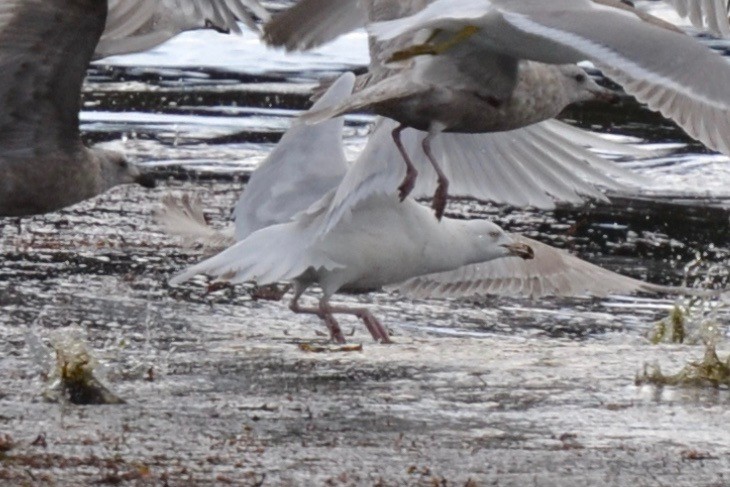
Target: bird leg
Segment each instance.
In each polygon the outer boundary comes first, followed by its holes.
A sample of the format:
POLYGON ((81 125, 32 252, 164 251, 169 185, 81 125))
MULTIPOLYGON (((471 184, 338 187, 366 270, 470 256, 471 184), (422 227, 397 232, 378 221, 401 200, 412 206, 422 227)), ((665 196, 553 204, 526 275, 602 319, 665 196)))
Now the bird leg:
POLYGON ((297 289, 293 298, 289 306, 290 310, 298 314, 313 314, 322 319, 327 327, 330 334, 330 339, 335 342, 342 344, 347 342, 338 323, 334 318, 331 312, 324 311, 320 301, 320 306, 316 308, 310 307, 303 307, 299 305, 298 301, 304 289, 299 290, 297 289))
POLYGON ((432 200, 432 208, 435 212, 436 218, 440 221, 444 212, 447 200, 449 182, 433 155, 431 147, 431 143, 434 137, 442 132, 444 126, 437 123, 433 123, 427 136, 423 139, 422 146, 425 153, 437 175, 438 180, 438 184, 432 200))
POLYGON ((398 187, 400 200, 403 201, 411 192, 413 190, 418 173, 402 143, 401 136, 402 131, 407 128, 406 126, 401 124, 392 131, 392 137, 406 165, 406 174, 400 186, 398 187))
POLYGON ((373 338, 376 342, 385 343, 392 343, 388 332, 379 320, 366 308, 352 308, 341 306, 331 306, 324 298, 320 303, 320 309, 321 309, 331 314, 346 314, 353 315, 362 320, 373 338))

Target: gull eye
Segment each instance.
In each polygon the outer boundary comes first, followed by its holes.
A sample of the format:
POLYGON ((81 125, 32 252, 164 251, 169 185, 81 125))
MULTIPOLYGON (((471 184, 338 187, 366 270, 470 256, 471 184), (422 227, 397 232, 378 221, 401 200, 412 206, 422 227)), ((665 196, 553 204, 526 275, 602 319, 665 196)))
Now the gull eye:
POLYGON ((586 75, 581 73, 574 76, 574 79, 579 83, 583 83, 587 80, 586 75))
POLYGON ((500 232, 495 230, 489 232, 489 236, 493 238, 494 239, 498 238, 500 236, 500 232))

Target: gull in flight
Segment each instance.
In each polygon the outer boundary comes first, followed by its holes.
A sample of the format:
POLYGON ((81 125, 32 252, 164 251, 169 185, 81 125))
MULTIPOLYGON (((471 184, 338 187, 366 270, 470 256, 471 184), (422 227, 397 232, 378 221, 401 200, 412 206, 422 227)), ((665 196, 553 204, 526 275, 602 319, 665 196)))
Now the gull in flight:
MULTIPOLYGON (((362 89, 339 106, 306 116, 311 122, 366 107, 409 126, 426 130, 430 133, 423 141, 423 151, 435 170, 439 183, 434 202, 438 211, 448 181, 448 164, 431 147, 441 132, 475 132, 487 130, 506 130, 556 114, 570 98, 561 97, 561 83, 543 73, 574 73, 562 77, 562 86, 575 88, 567 91, 579 98, 588 94, 575 83, 589 78, 578 67, 564 65, 589 59, 639 100, 676 121, 688 133, 713 149, 730 154, 730 126, 725 106, 730 98, 730 68, 726 60, 669 24, 614 0, 540 2, 533 0, 462 0, 456 10, 453 2, 416 0, 401 3, 384 0, 365 2, 346 1, 335 6, 326 0, 305 0, 277 17, 264 27, 265 40, 292 48, 308 47, 324 41, 351 27, 370 20, 371 48, 371 72, 361 85, 362 89), (326 27, 296 25, 293 21, 312 9, 321 9, 312 17, 326 27), (403 60, 396 70, 382 64, 389 59, 403 60), (342 15, 336 22, 328 15, 331 10, 342 15), (703 76, 708 69, 712 76, 703 76)), ((401 149, 408 171, 401 187, 404 194, 413 186, 412 153, 401 149)), ((397 146, 402 149, 398 139, 402 126, 393 134, 397 146)), ((489 195, 472 194, 478 198, 500 200, 489 195)), ((636 186, 643 184, 638 178, 628 179, 636 186)), ((466 155, 468 147, 460 147, 458 151, 466 155)), ((569 139, 563 147, 575 145, 569 139)), ((484 170, 483 181, 490 177, 484 170)))
POLYGON ((430 32, 430 37, 426 42, 407 48, 394 56, 401 57, 445 49, 443 55, 450 57, 448 42, 456 42, 455 56, 476 59, 483 55, 507 55, 540 62, 562 64, 589 60, 638 100, 675 121, 690 135, 714 150, 730 155, 730 63, 720 55, 664 22, 614 0, 555 0, 547 3, 530 0, 463 0, 458 11, 449 10, 450 1, 436 0, 421 11, 409 17, 373 24, 369 27, 371 35, 383 41, 424 31, 430 32))
POLYGON ((146 187, 154 187, 154 180, 116 152, 84 146, 79 135, 79 115, 81 86, 89 63, 105 24, 107 6, 105 1, 91 0, 3 0, 0 4, 0 98, 3 102, 0 120, 0 216, 24 216, 54 211, 99 194, 119 184, 138 183, 146 187))
POLYGON ((196 29, 209 28, 228 33, 240 34, 239 21, 253 30, 258 30, 255 22, 256 18, 265 21, 269 20, 269 14, 257 0, 108 0, 109 9, 105 29, 93 55, 95 59, 121 54, 143 51, 156 46, 184 31, 196 29))
POLYGON ((398 121, 399 125, 392 130, 392 138, 405 163, 406 174, 399 188, 401 201, 413 191, 418 171, 402 142, 401 133, 409 127, 427 132, 421 143, 422 150, 437 176, 438 182, 432 205, 438 219, 443 216, 447 198, 449 181, 432 148, 434 139, 444 132, 471 133, 504 132, 531 125, 555 117, 567 106, 573 103, 598 99, 612 99, 615 95, 610 91, 597 85, 580 67, 573 65, 556 66, 497 56, 490 59, 485 55, 478 63, 464 63, 452 56, 418 57, 410 69, 405 69, 356 93, 337 106, 302 115, 304 122, 313 124, 340 115, 368 107, 378 114, 398 121))
MULTIPOLYGON (((490 293, 531 296, 592 294, 597 295, 620 292, 676 292, 681 290, 646 283, 616 274, 581 260, 565 252, 523 237, 507 233, 495 224, 484 220, 465 221, 444 217, 440 223, 434 220, 429 210, 409 196, 401 203, 396 191, 375 191, 348 208, 328 231, 321 233, 328 221, 327 217, 348 174, 375 165, 391 132, 390 120, 380 119, 365 148, 353 165, 345 160, 342 145, 342 121, 340 117, 328 121, 327 129, 297 122, 282 139, 270 157, 255 171, 236 208, 236 236, 231 232, 222 237, 207 227, 200 211, 196 209, 175 207, 175 200, 169 200, 159 219, 169 231, 229 247, 171 279, 170 284, 177 285, 201 272, 230 283, 252 281, 264 285, 282 281, 292 282, 295 291, 289 307, 293 312, 316 315, 324 321, 334 342, 345 342, 336 314, 354 315, 362 320, 375 340, 383 343, 390 342, 388 331, 367 308, 335 305, 329 301, 336 292, 366 292, 389 286, 421 297, 445 295, 451 296, 490 293), (322 288, 322 296, 317 306, 309 307, 298 304, 303 292, 314 283, 322 288)), ((313 109, 336 104, 351 93, 356 77, 348 72, 334 83, 313 109)))

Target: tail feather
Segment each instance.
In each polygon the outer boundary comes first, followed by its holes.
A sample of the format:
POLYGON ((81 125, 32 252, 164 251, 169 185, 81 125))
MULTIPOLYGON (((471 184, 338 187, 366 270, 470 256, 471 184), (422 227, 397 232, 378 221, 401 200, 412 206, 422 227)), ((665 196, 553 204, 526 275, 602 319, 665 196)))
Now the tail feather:
POLYGON ((325 120, 370 107, 376 104, 407 97, 417 92, 419 87, 412 83, 406 76, 394 75, 351 95, 347 99, 340 103, 331 107, 320 110, 316 110, 305 113, 300 117, 306 124, 313 125, 321 122, 325 120))

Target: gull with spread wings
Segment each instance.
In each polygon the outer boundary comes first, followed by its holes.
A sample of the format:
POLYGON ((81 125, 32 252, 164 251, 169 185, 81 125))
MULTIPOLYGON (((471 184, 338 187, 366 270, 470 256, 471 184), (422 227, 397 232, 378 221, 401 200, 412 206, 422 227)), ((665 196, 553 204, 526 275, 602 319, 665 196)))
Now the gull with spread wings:
MULTIPOLYGON (((714 149, 730 155, 730 128, 725 106, 730 102, 730 66, 723 58, 669 24, 615 0, 589 0, 542 2, 534 0, 462 0, 455 9, 454 2, 417 0, 400 3, 396 11, 391 0, 349 1, 334 6, 325 0, 305 0, 265 26, 264 39, 295 48, 313 46, 366 19, 371 22, 371 72, 360 85, 364 87, 339 106, 305 116, 311 123, 365 107, 401 122, 393 134, 407 169, 400 191, 404 196, 412 186, 415 175, 412 159, 418 155, 404 150, 400 137, 404 125, 429 131, 422 142, 423 152, 439 180, 434 204, 439 214, 447 187, 453 195, 455 184, 447 177, 450 170, 449 154, 438 153, 432 146, 451 132, 473 132, 509 130, 555 116, 567 103, 599 93, 579 67, 566 65, 589 59, 639 100, 676 121, 688 133, 714 149), (292 21, 310 9, 320 9, 319 20, 326 28, 313 24, 309 31, 292 21), (333 24, 326 14, 331 9, 346 16, 333 24), (402 60, 395 70, 383 65, 384 60, 402 60)), ((470 170, 482 184, 491 178, 491 166, 510 163, 516 154, 507 153, 498 161, 470 161, 470 170)), ((480 156, 469 144, 458 146, 459 160, 480 156)), ((568 135, 553 140, 568 151, 576 145, 568 135)), ((511 203, 488 194, 476 183, 476 197, 511 203)), ((551 120, 527 128, 560 127, 551 120)), ((550 154, 542 160, 548 170, 556 164, 550 154)), ((640 179, 624 175, 626 181, 640 186, 640 179)), ((520 136, 521 132, 514 130, 504 137, 520 136)), ((563 199, 544 190, 553 200, 563 199)), ((520 195, 519 185, 513 186, 520 195)))

